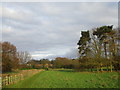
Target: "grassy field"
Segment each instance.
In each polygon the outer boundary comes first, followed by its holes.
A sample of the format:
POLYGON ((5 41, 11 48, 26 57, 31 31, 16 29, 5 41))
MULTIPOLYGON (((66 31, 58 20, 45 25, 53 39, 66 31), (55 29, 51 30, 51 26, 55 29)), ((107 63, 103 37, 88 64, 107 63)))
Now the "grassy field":
POLYGON ((55 71, 43 71, 31 77, 19 82, 16 84, 7 86, 6 88, 118 88, 118 73, 116 72, 109 72, 99 73, 83 72, 74 72, 71 70, 57 70, 55 71))

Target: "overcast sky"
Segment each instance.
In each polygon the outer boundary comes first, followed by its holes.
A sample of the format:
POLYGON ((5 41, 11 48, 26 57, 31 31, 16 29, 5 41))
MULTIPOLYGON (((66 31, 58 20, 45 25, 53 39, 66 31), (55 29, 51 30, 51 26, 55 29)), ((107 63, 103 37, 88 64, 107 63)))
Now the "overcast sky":
POLYGON ((2 32, 3 37, 2 40, 4 41, 8 41, 15 45, 17 47, 18 51, 27 51, 31 54, 33 58, 38 59, 46 58, 51 59, 55 58, 56 57, 63 57, 74 58, 78 57, 77 43, 80 37, 80 31, 85 30, 90 30, 90 29, 104 25, 114 25, 114 27, 117 27, 118 23, 118 3, 112 2, 88 2, 85 3, 81 2, 72 3, 70 2, 55 2, 45 2, 47 3, 39 2, 34 3, 36 2, 29 3, 31 2, 24 3, 26 2, 20 3, 4 3, 0 4, 0 9, 2 9, 2 11, 0 14, 0 19, 2 19, 1 25, 2 22, 2 32))

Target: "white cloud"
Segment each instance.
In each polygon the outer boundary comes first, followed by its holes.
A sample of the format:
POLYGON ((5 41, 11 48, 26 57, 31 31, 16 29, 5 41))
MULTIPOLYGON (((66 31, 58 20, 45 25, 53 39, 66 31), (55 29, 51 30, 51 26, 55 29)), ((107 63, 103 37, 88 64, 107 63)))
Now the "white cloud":
POLYGON ((33 53, 32 57, 36 59, 39 59, 46 58, 46 57, 54 55, 55 54, 36 54, 34 55, 33 53))
POLYGON ((5 33, 9 33, 13 32, 13 30, 11 26, 7 26, 3 27, 3 28, 2 32, 5 33))
POLYGON ((0 12, 0 17, 4 18, 8 18, 9 19, 22 21, 27 22, 31 21, 31 18, 29 17, 32 17, 32 13, 28 10, 22 10, 18 9, 15 7, 13 8, 6 5, 8 4, 2 4, 4 5, 0 6, 0 10, 2 10, 1 14, 0 12))

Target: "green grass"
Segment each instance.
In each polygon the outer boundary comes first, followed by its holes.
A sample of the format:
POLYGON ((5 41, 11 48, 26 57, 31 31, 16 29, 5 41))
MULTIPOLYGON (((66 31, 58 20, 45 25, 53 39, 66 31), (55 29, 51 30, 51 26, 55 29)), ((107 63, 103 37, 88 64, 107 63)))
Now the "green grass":
POLYGON ((116 72, 110 72, 98 73, 82 72, 75 72, 71 70, 58 70, 54 71, 44 71, 37 74, 31 77, 19 82, 16 84, 7 86, 6 88, 118 88, 118 73, 116 72))

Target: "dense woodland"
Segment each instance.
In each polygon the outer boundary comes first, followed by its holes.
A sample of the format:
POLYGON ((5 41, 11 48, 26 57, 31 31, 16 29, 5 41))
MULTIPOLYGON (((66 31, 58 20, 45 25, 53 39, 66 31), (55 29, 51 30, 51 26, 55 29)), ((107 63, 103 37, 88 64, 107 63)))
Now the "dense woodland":
POLYGON ((80 39, 76 45, 78 45, 79 53, 79 58, 75 59, 71 59, 64 57, 56 57, 55 60, 50 60, 46 59, 36 60, 32 59, 31 55, 27 52, 25 51, 21 52, 17 51, 17 47, 9 42, 2 42, 0 43, 0 47, 2 47, 1 51, 2 61, 2 72, 9 72, 20 69, 34 69, 32 68, 38 69, 45 68, 43 69, 49 70, 49 68, 61 68, 74 69, 77 71, 83 71, 87 70, 94 71, 111 71, 116 70, 116 71, 120 70, 120 51, 120 46, 119 41, 120 43, 120 37, 119 39, 120 32, 118 32, 118 29, 113 29, 113 26, 104 26, 96 28, 95 28, 91 30, 83 31, 81 31, 81 35, 80 39))

